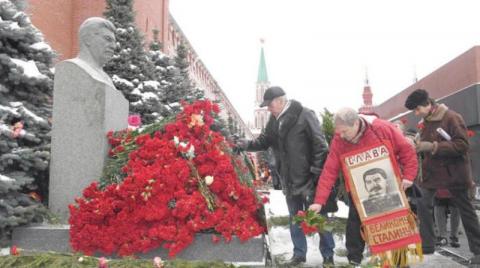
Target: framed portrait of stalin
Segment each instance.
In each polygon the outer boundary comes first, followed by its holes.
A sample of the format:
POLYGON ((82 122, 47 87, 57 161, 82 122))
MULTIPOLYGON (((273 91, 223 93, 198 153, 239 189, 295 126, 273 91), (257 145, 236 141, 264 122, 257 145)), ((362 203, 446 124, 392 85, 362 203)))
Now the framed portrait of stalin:
POLYGON ((379 144, 346 154, 342 158, 343 161, 342 166, 344 170, 345 178, 350 187, 353 200, 357 209, 359 215, 362 220, 383 215, 404 209, 410 209, 405 195, 400 186, 401 179, 399 170, 395 159, 392 159, 393 154, 388 145, 379 143, 379 144))
MULTIPOLYGON (((376 144, 367 146, 360 149, 341 155, 342 168, 346 184, 351 191, 351 197, 362 223, 362 234, 372 254, 383 260, 388 256, 409 256, 413 257, 421 255, 421 239, 414 215, 411 210, 404 192, 401 186, 401 175, 390 142, 384 140, 376 144), (383 254, 389 250, 390 254, 383 254)), ((394 261, 392 257, 392 263, 399 264, 394 261)))

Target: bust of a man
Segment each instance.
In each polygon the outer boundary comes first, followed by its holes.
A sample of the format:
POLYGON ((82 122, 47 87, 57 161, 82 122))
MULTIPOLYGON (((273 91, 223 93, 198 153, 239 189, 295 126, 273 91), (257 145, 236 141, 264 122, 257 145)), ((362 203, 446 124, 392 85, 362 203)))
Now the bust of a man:
POLYGON ((113 84, 109 76, 104 72, 103 67, 113 56, 116 45, 115 32, 115 27, 112 22, 100 17, 91 17, 84 21, 79 28, 79 52, 76 58, 71 59, 70 61, 76 64, 87 72, 95 79, 105 83, 113 87, 113 84))

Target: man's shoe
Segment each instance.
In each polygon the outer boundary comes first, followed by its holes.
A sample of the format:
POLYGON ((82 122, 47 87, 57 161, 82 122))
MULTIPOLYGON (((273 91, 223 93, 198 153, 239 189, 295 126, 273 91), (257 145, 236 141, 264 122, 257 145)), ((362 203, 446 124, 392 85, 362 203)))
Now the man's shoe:
POLYGON ((422 248, 423 254, 426 255, 433 254, 435 252, 435 248, 422 248))
POLYGON ((475 255, 469 260, 469 264, 480 264, 480 255, 475 255))
POLYGON ((450 243, 451 247, 458 248, 460 247, 460 245, 458 237, 450 237, 450 243))
POLYGON ((333 256, 329 257, 324 258, 323 265, 324 268, 330 267, 334 267, 334 261, 333 256))
POLYGON ((290 260, 288 263, 288 265, 295 266, 299 265, 306 262, 306 257, 299 256, 295 256, 295 254, 290 260))
POLYGON ((349 265, 355 268, 360 267, 361 267, 361 262, 354 261, 350 260, 349 263, 349 265))
POLYGON ((447 239, 444 237, 437 237, 436 246, 446 246, 448 243, 447 239))

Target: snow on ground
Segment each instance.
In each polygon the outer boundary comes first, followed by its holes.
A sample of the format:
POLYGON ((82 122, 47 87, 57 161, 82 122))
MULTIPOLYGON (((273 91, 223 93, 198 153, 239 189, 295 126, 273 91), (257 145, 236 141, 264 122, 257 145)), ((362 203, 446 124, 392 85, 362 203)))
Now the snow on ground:
MULTIPOLYGON (((291 241, 290 234, 288 226, 274 226, 269 231, 268 236, 272 258, 288 260, 292 257, 293 251, 293 245, 291 241)), ((284 194, 279 190, 270 190, 269 201, 265 206, 265 210, 268 218, 283 216, 288 216, 288 209, 286 203, 284 194)), ((319 235, 315 234, 314 236, 307 236, 308 251, 307 252, 307 261, 305 265, 317 267, 324 263, 319 250, 319 235)), ((348 215, 348 207, 341 202, 338 202, 339 212, 332 214, 338 217, 346 218, 348 215)), ((345 251, 345 242, 343 237, 336 235, 334 235, 336 245, 335 250, 344 249, 340 251, 345 251)), ((344 263, 349 263, 346 257, 336 255, 334 258, 335 262, 344 263)))
POLYGON ((6 247, 8 248, 0 248, 0 256, 5 256, 10 254, 10 248, 6 247))

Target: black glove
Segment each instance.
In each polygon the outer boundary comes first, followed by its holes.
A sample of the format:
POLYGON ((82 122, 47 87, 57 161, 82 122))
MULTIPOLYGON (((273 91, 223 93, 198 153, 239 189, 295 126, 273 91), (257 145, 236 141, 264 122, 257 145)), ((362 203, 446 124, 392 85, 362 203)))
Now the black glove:
POLYGON ((238 154, 239 153, 246 150, 248 147, 248 140, 243 138, 239 138, 234 141, 234 145, 233 152, 238 154))

